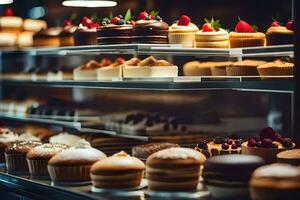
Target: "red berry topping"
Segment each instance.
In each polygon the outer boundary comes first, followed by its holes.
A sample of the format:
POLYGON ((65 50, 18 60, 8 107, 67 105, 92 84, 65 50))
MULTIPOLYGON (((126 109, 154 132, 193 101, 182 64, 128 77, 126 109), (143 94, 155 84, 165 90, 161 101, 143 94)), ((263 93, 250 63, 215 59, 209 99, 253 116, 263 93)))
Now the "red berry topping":
POLYGON ((286 28, 289 30, 293 30, 293 22, 294 21, 290 20, 286 23, 286 28))
POLYGON ((232 143, 233 145, 233 140, 232 139, 228 139, 227 144, 231 145, 232 143))
POLYGON ((3 13, 3 16, 14 16, 14 12, 13 12, 12 8, 6 8, 3 13))
POLYGON ((123 58, 119 57, 117 58, 116 58, 115 62, 119 63, 120 64, 124 63, 125 61, 123 58))
POLYGON ((259 134, 260 138, 260 140, 267 139, 275 140, 275 132, 271 127, 267 127, 263 129, 262 129, 259 134))
POLYGON ((272 148, 272 140, 268 138, 264 139, 262 141, 262 147, 267 148, 272 148))
POLYGON ((81 23, 83 26, 88 27, 92 25, 93 24, 94 24, 92 20, 87 17, 83 17, 81 23))
POLYGON ((280 134, 276 133, 275 134, 274 142, 275 141, 282 143, 283 142, 283 138, 280 134))
POLYGON ((231 149, 237 149, 239 146, 236 144, 232 144, 231 147, 231 149))
POLYGON ((88 25, 88 28, 90 29, 97 28, 95 29, 100 28, 100 25, 96 23, 95 23, 88 25))
POLYGON ((204 32, 213 32, 214 30, 211 26, 210 24, 206 23, 204 25, 203 23, 202 30, 204 32))
POLYGON ((257 143, 255 139, 254 138, 250 138, 248 141, 248 142, 247 146, 250 147, 255 147, 257 143))
POLYGON ((188 26, 190 23, 190 18, 188 16, 184 15, 182 15, 178 22, 178 25, 183 26, 188 26))
POLYGON ((111 60, 107 58, 103 58, 100 64, 102 65, 100 66, 107 66, 111 64, 112 64, 111 60))
POLYGON ((149 18, 150 16, 150 20, 154 20, 156 18, 154 16, 150 15, 149 18))
POLYGON ((223 148, 221 149, 228 150, 229 149, 229 145, 225 143, 223 143, 221 147, 223 148))
POLYGON ((255 32, 253 28, 245 21, 239 19, 239 21, 236 26, 235 29, 236 32, 245 33, 251 33, 255 32))
POLYGON ((271 24, 270 26, 272 27, 276 27, 280 26, 280 23, 278 21, 274 20, 271 24))
POLYGON ((71 26, 72 24, 73 23, 69 20, 64 20, 63 23, 63 27, 71 26))
POLYGON ((135 21, 131 20, 130 23, 132 26, 135 26, 135 21))
POLYGON ((149 16, 149 14, 145 11, 141 12, 138 16, 138 20, 144 20, 148 18, 149 16))
POLYGON ((113 24, 117 24, 117 22, 121 19, 118 17, 114 17, 112 18, 110 23, 113 24))

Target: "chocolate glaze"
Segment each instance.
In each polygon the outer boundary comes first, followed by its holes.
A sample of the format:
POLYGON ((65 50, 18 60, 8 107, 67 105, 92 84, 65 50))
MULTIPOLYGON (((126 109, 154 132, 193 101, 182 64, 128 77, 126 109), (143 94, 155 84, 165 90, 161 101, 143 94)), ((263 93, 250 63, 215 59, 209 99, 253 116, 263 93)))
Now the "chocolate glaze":
POLYGON ((74 33, 74 38, 75 44, 76 46, 81 45, 96 45, 97 43, 97 35, 96 31, 89 31, 81 29, 77 29, 74 33))
POLYGON ((104 44, 131 43, 132 41, 132 25, 126 25, 128 24, 123 25, 107 24, 109 25, 101 26, 97 31, 97 43, 100 44, 104 44))

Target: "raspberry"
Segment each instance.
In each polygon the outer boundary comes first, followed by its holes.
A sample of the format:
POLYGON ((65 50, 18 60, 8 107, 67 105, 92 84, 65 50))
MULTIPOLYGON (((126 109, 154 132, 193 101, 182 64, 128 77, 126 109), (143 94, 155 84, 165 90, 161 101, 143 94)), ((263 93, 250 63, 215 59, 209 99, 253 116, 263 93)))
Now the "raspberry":
POLYGON ((110 22, 112 24, 118 24, 116 23, 121 20, 120 19, 119 17, 113 17, 110 22))
POLYGON ((93 24, 94 24, 92 20, 87 17, 83 17, 81 23, 83 26, 88 27, 92 25, 93 24))
POLYGON ((184 15, 182 15, 178 22, 178 25, 184 26, 188 26, 190 23, 190 18, 188 16, 184 15))
POLYGON ((262 147, 265 148, 272 148, 272 140, 268 138, 264 139, 262 141, 262 147))
POLYGON ((259 134, 260 138, 260 140, 267 139, 275 140, 275 132, 271 127, 267 127, 263 129, 262 129, 259 134))
POLYGON ((250 138, 248 141, 248 142, 247 146, 250 147, 255 147, 257 143, 255 139, 254 138, 250 138))
POLYGON ((138 20, 144 20, 148 18, 149 14, 145 11, 141 12, 138 16, 138 20))

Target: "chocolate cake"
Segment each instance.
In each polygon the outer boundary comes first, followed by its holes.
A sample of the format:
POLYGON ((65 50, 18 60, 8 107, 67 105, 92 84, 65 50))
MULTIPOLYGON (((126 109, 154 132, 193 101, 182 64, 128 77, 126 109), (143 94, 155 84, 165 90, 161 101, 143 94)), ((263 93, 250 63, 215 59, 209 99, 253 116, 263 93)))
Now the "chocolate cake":
POLYGON ((110 24, 106 24, 108 25, 101 26, 97 31, 97 43, 100 44, 116 44, 131 43, 132 41, 132 25, 126 24, 120 25, 110 24))

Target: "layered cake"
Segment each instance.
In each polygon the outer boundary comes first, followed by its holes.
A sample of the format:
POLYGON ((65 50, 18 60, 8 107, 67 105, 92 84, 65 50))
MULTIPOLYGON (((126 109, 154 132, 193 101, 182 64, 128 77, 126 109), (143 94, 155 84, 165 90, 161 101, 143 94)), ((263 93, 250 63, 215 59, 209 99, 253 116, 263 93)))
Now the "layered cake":
POLYGON ((191 21, 189 17, 185 15, 182 15, 178 21, 176 22, 178 23, 173 23, 169 28, 169 35, 168 33, 169 43, 172 44, 182 44, 183 47, 187 47, 190 48, 194 47, 195 39, 195 33, 199 30, 197 26, 195 24, 191 23, 191 21))
POLYGON ((273 21, 266 33, 267 45, 280 45, 289 44, 293 44, 294 34, 294 32, 291 26, 292 21, 287 23, 287 25, 282 27, 278 21, 273 21), (289 28, 291 29, 288 29, 289 28))
POLYGON ((74 41, 76 46, 81 45, 96 45, 97 43, 97 28, 101 27, 98 25, 100 24, 95 23, 90 19, 88 17, 84 17, 79 25, 77 29, 74 33, 74 41))
POLYGON ((133 42, 136 43, 142 43, 163 44, 168 44, 168 35, 169 25, 163 21, 161 17, 156 14, 157 15, 150 15, 146 12, 145 11, 141 13, 140 13, 133 29, 133 42))
POLYGON ((226 67, 226 72, 227 76, 257 76, 259 75, 257 67, 266 63, 266 61, 256 60, 244 60, 242 61, 235 62, 230 65, 226 67))
POLYGON ((220 20, 215 20, 212 18, 211 20, 205 19, 206 24, 203 24, 202 29, 195 34, 196 43, 196 47, 199 48, 229 48, 229 35, 227 31, 221 28, 220 20))
MULTIPOLYGON (((114 78, 121 78, 123 73, 122 74, 123 63, 124 65, 125 61, 123 58, 119 57, 118 58, 117 57, 113 63, 108 59, 104 58, 101 62, 101 67, 97 69, 97 80, 104 81, 110 81, 114 78)), ((132 60, 126 61, 127 63, 132 61, 138 58, 133 58, 131 59, 132 60)))
POLYGON ((260 32, 257 32, 257 27, 251 26, 245 21, 244 21, 240 19, 235 28, 235 32, 230 32, 229 37, 230 42, 230 46, 231 48, 250 47, 261 46, 265 46, 266 41, 266 37, 264 33, 260 32))
POLYGON ((276 157, 277 157, 277 162, 284 163, 286 163, 291 164, 296 166, 300 166, 300 149, 291 149, 293 150, 288 150, 278 153, 276 157))
POLYGON ((98 62, 94 60, 92 60, 87 63, 82 65, 81 65, 75 69, 74 68, 73 74, 74 80, 93 80, 97 80, 97 69, 101 68, 102 67, 101 63, 98 62))
POLYGON ((60 27, 53 27, 43 30, 40 31, 33 35, 33 45, 37 47, 59 47, 60 45, 60 35, 62 31, 62 28, 60 27))
POLYGON ((265 76, 290 76, 294 75, 294 63, 288 62, 281 60, 274 60, 276 61, 266 63, 262 65, 258 66, 257 71, 258 69, 259 74, 263 79, 264 77, 265 76))
POLYGON ((281 152, 287 150, 291 149, 295 147, 295 145, 291 139, 289 138, 284 138, 279 134, 274 131, 271 127, 267 127, 263 129, 259 132, 259 137, 250 137, 247 142, 242 143, 242 154, 246 154, 255 155, 262 157, 265 161, 267 163, 277 162, 276 161, 276 155, 281 152))

